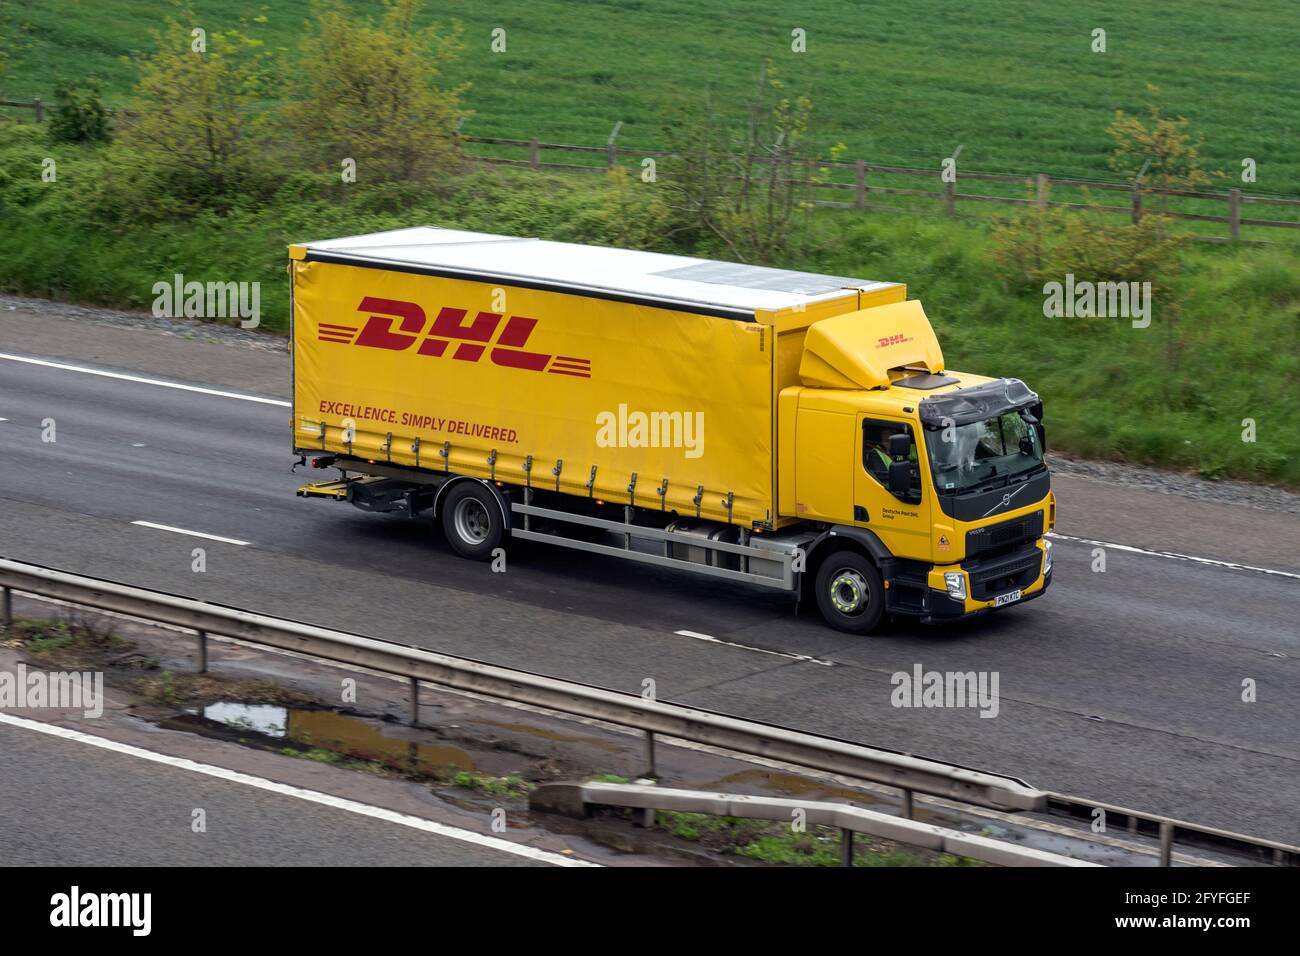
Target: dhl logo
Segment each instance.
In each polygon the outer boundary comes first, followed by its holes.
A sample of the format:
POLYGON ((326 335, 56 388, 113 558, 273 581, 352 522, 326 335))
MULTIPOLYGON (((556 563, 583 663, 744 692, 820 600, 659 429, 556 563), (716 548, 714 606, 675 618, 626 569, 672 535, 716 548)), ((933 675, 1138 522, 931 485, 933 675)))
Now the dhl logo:
POLYGON ((367 296, 362 299, 357 311, 370 314, 362 327, 321 322, 318 331, 318 340, 395 351, 405 351, 415 346, 416 355, 442 357, 452 344, 456 345, 451 357, 455 360, 477 362, 488 352, 492 364, 510 368, 587 378, 591 378, 591 363, 588 359, 526 351, 524 347, 539 321, 533 318, 480 311, 467 322, 468 310, 446 307, 441 309, 430 325, 423 309, 417 303, 367 296))
POLYGON ((877 347, 881 348, 906 342, 913 341, 911 337, 901 333, 879 338, 877 347))

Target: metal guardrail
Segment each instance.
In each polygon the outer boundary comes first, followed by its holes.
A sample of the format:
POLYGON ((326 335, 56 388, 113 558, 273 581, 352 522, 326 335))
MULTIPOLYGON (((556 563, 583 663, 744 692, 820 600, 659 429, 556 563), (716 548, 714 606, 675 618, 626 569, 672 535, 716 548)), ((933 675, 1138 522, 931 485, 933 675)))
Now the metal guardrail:
POLYGON ((416 721, 420 681, 640 730, 646 735, 648 773, 653 773, 656 734, 699 743, 723 750, 898 788, 903 794, 903 819, 911 819, 914 793, 1002 811, 1035 811, 1089 820, 1098 809, 1105 810, 1110 821, 1125 820, 1131 833, 1159 835, 1162 865, 1169 865, 1174 841, 1235 853, 1258 863, 1300 866, 1300 847, 1039 790, 1018 779, 702 710, 553 678, 187 598, 0 558, 0 626, 12 628, 12 593, 19 592, 194 631, 198 637, 199 670, 207 670, 207 635, 213 634, 408 678, 411 689, 412 723, 416 721))
POLYGON ((594 783, 546 783, 529 794, 530 809, 579 817, 586 816, 588 806, 598 805, 692 813, 791 822, 796 811, 804 814, 804 823, 841 829, 841 863, 852 866, 854 833, 863 833, 910 845, 1002 866, 1043 866, 1092 867, 1100 864, 942 827, 847 804, 653 787, 649 785, 594 783))
POLYGON ((914 792, 1001 810, 1045 810, 1047 795, 1020 780, 674 704, 648 700, 635 695, 552 678, 398 644, 0 558, 0 599, 5 627, 12 623, 10 590, 22 592, 192 630, 199 634, 200 670, 206 669, 206 635, 213 634, 405 677, 411 681, 413 708, 421 681, 531 705, 646 732, 649 770, 653 771, 655 734, 903 789, 908 805, 914 792))
POLYGON ((1244 836, 1229 831, 1159 816, 1137 813, 1128 809, 1096 801, 1088 801, 1051 792, 1048 797, 1048 813, 1055 816, 1095 823, 1099 811, 1105 812, 1106 833, 1121 832, 1136 836, 1145 836, 1159 841, 1159 860, 1161 866, 1170 866, 1174 842, 1184 847, 1225 852, 1238 856, 1245 856, 1252 864, 1283 866, 1300 866, 1300 848, 1277 841, 1244 836))

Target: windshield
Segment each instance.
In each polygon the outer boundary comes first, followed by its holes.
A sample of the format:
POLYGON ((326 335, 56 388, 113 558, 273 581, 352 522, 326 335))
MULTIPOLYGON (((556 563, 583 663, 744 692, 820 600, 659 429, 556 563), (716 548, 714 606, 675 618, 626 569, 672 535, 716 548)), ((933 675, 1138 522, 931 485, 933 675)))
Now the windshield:
POLYGON ((1017 412, 1012 411, 993 418, 968 424, 926 429, 926 441, 937 490, 941 492, 969 489, 976 486, 1005 484, 1009 477, 1031 470, 1042 463, 1042 445, 1037 430, 1017 412))

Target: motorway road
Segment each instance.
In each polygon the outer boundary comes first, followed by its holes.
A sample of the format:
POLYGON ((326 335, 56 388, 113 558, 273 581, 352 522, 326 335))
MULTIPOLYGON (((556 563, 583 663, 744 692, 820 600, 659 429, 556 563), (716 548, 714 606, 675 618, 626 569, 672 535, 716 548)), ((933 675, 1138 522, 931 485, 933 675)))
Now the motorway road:
POLYGON ((0 721, 0 779, 5 781, 4 799, 0 801, 0 866, 34 865, 119 866, 235 865, 316 866, 539 866, 568 861, 518 845, 502 849, 465 839, 465 830, 459 839, 356 812, 352 801, 316 795, 327 803, 304 800, 292 788, 260 789, 239 781, 241 775, 210 766, 215 775, 143 760, 136 756, 0 721))
MULTIPOLYGON (((287 407, 0 359, 0 555, 326 625, 633 693, 653 678, 659 698, 1023 777, 1036 786, 1277 839, 1300 843, 1300 628, 1300 579, 1109 549, 1105 574, 1091 571, 1092 545, 1058 541, 1054 587, 1041 601, 945 630, 900 623, 867 640, 830 631, 810 612, 796 618, 785 597, 538 545, 513 544, 507 574, 455 558, 426 522, 370 515, 337 503, 296 499, 295 486, 324 472, 291 474, 287 407), (998 672, 1001 712, 989 720, 974 710, 894 708, 890 675, 919 663, 926 669, 998 672), (134 524, 138 520, 245 541, 236 545, 134 524), (206 549, 206 573, 190 570, 195 547, 206 549), (1256 681, 1258 701, 1241 701, 1244 679, 1256 681), (42 420, 56 421, 57 441, 42 442, 42 420), (722 643, 675 634, 681 629, 710 636, 722 643)), ((1300 544, 1296 515, 1241 511, 1243 526, 1266 519, 1273 534, 1300 544)), ((1209 554, 1259 564, 1258 548, 1202 534, 1209 554)), ((1149 493, 1150 509, 1196 514, 1197 503, 1149 493)), ((221 368, 196 361, 191 381, 221 382, 221 368)), ((1198 535, 1173 517, 1170 538, 1181 543, 1198 535)), ((1078 524, 1062 529, 1080 537, 1104 537, 1078 524)), ((138 370, 148 356, 113 363, 138 370)), ((1071 512, 1072 498, 1058 490, 1063 515, 1071 512)), ((168 340, 160 355, 186 345, 168 340)))

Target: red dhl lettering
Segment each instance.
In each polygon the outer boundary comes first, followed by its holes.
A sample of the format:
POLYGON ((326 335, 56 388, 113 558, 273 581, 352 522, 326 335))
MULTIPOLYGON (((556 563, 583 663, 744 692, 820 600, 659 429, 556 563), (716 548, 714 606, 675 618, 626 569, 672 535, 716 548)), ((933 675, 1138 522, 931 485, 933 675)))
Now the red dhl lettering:
POLYGON ((362 327, 320 322, 317 333, 319 341, 404 352, 415 346, 415 354, 441 358, 449 352, 453 360, 477 362, 487 353, 491 362, 501 367, 586 378, 591 378, 591 359, 529 351, 524 348, 539 323, 535 318, 480 311, 471 319, 466 309, 443 306, 430 324, 422 307, 414 302, 365 296, 356 311, 369 313, 362 327))
POLYGON ((909 341, 913 341, 911 337, 901 333, 893 335, 879 338, 877 347, 881 348, 909 341))

